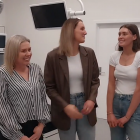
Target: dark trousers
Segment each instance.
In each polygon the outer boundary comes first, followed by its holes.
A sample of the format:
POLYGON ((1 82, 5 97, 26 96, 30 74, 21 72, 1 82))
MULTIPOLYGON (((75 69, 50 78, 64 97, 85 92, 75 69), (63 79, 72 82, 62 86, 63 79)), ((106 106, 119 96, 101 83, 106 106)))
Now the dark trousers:
POLYGON ((9 140, 4 137, 3 136, 1 133, 0 131, 0 140, 9 140))
MULTIPOLYGON (((34 128, 38 125, 38 121, 34 120, 33 121, 29 121, 25 123, 19 125, 23 126, 22 127, 22 130, 21 131, 25 136, 30 137, 34 134, 33 132, 34 128)), ((4 138, 2 134, 1 133, 0 131, 0 140, 9 140, 5 138, 4 138)), ((39 140, 43 140, 43 135, 42 135, 39 140)))

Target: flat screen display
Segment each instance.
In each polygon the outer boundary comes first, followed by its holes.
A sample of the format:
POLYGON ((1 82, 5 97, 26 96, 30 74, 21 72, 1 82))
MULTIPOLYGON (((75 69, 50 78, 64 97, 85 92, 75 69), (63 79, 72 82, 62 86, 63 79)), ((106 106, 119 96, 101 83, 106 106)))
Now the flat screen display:
POLYGON ((6 39, 6 35, 4 34, 0 34, 0 52, 3 52, 5 47, 6 39))
POLYGON ((31 11, 35 27, 36 28, 49 28, 58 27, 62 27, 63 24, 67 18, 65 6, 64 2, 60 2, 62 3, 56 3, 48 4, 38 5, 30 6, 31 11))

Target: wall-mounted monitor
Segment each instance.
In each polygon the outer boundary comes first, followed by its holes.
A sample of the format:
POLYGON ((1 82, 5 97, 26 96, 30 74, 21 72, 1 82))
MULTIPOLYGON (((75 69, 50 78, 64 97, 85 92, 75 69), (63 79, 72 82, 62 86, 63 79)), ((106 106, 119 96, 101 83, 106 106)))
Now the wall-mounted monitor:
POLYGON ((6 42, 6 34, 0 33, 0 53, 4 53, 5 46, 6 42))
POLYGON ((43 4, 36 5, 34 4, 35 5, 30 5, 30 7, 34 23, 36 29, 51 28, 62 27, 63 23, 67 20, 67 14, 66 5, 64 1, 60 1, 62 2, 58 2, 43 4))

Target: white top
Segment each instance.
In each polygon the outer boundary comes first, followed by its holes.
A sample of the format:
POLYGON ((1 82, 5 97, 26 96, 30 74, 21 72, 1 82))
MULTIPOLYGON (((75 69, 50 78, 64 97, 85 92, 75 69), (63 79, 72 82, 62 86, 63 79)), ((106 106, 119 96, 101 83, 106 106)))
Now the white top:
POLYGON ((69 74, 69 78, 70 90, 70 94, 81 93, 79 92, 84 92, 83 81, 83 71, 81 63, 80 55, 79 53, 75 56, 73 56, 67 57, 68 62, 69 74))
POLYGON ((119 94, 126 94, 130 95, 134 93, 136 86, 137 70, 140 66, 140 51, 139 51, 136 53, 132 64, 127 66, 124 66, 119 63, 121 54, 122 54, 122 51, 116 51, 111 55, 110 60, 110 65, 114 67, 115 67, 114 75, 116 79, 116 83, 115 92, 119 94))

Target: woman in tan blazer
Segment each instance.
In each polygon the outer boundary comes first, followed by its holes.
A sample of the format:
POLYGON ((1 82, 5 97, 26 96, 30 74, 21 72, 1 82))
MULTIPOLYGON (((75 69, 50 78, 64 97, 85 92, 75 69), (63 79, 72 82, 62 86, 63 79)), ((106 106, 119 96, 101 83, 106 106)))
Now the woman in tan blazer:
POLYGON ((48 53, 46 60, 44 73, 45 81, 46 86, 48 95, 51 100, 51 113, 52 121, 58 129, 59 131, 60 140, 75 140, 75 133, 77 132, 79 140, 95 140, 95 125, 97 120, 96 117, 96 106, 97 108, 96 100, 99 84, 99 73, 98 66, 96 58, 94 51, 90 48, 85 47, 78 45, 85 42, 85 36, 87 33, 83 24, 82 20, 76 18, 74 19, 69 19, 64 23, 61 31, 59 47, 55 49, 48 53))

